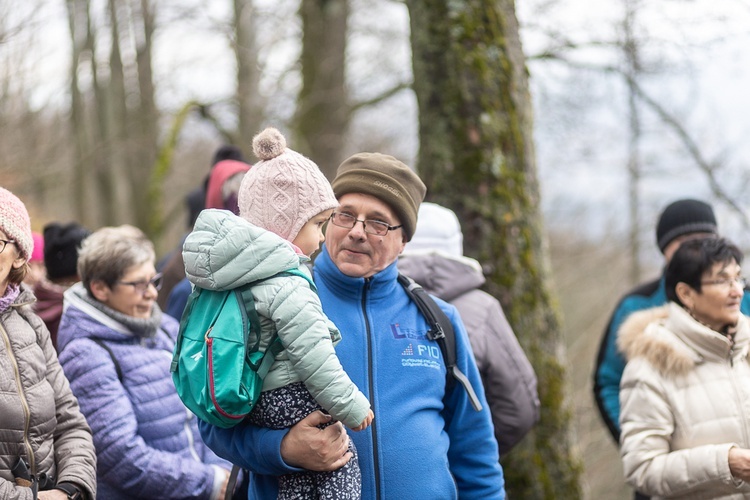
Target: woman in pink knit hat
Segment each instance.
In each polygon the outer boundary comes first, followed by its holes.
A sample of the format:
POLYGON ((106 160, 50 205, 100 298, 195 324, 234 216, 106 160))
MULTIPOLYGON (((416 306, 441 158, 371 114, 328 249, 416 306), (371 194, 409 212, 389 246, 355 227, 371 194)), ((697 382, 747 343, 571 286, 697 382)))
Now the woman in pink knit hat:
MULTIPOLYGON (((186 239, 183 252, 187 277, 194 285, 205 289, 226 290, 257 282, 251 289, 260 321, 261 348, 268 349, 277 334, 282 346, 264 381, 260 399, 246 420, 237 426, 250 424, 275 429, 289 428, 315 411, 323 410, 354 431, 364 430, 372 422, 373 416, 369 401, 344 371, 334 349, 334 344, 341 340, 341 333, 325 315, 306 264, 324 239, 322 230, 338 203, 330 184, 314 162, 287 147, 285 139, 275 128, 267 128, 253 139, 254 154, 260 159, 244 176, 238 194, 239 217, 226 210, 204 210, 198 217, 194 230, 186 239)), ((304 471, 279 477, 278 499, 360 499, 361 477, 356 451, 351 443, 352 457, 346 465, 333 472, 304 471)))
POLYGON ((0 437, 0 499, 37 498, 41 500, 76 498, 92 500, 96 499, 96 457, 91 433, 56 356, 47 328, 31 307, 35 300, 33 293, 22 283, 29 270, 28 262, 35 249, 28 213, 22 201, 6 189, 0 187, 0 396, 0 427, 3 431, 0 437))

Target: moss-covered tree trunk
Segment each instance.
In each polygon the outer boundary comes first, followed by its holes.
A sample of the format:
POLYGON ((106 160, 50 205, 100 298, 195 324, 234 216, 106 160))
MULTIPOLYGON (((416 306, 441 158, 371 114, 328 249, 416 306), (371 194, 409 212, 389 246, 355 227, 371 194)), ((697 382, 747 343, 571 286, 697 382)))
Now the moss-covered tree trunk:
POLYGON ((452 207, 458 214, 464 230, 465 252, 490 267, 487 290, 502 301, 505 312, 537 372, 542 410, 539 425, 502 461, 510 498, 529 498, 580 499, 579 465, 571 450, 570 419, 565 390, 565 370, 561 354, 561 331, 550 285, 544 234, 540 211, 533 139, 532 105, 529 93, 525 60, 521 47, 513 0, 467 0, 460 2, 445 0, 407 0, 411 21, 415 92, 419 103, 420 143, 418 170, 428 187, 428 199, 452 207))

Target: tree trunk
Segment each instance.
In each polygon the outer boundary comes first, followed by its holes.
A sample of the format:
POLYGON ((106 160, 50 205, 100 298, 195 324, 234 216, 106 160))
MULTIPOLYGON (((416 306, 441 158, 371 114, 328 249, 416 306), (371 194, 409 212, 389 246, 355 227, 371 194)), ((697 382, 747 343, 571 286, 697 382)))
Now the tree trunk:
POLYGON ((537 374, 542 411, 540 423, 503 461, 509 498, 537 498, 580 499, 579 464, 570 451, 570 415, 565 396, 565 369, 560 354, 562 344, 560 324, 549 282, 549 266, 541 217, 533 140, 532 105, 528 89, 527 72, 520 42, 513 0, 487 1, 407 0, 411 18, 414 82, 419 108, 420 149, 417 167, 428 188, 428 198, 454 208, 463 224, 465 252, 489 267, 487 290, 499 299, 537 374))
POLYGON ((253 9, 252 0, 233 0, 234 8, 234 29, 235 37, 234 50, 237 69, 238 136, 233 141, 242 149, 247 158, 251 157, 251 145, 253 136, 260 131, 263 120, 263 107, 260 102, 259 89, 260 72, 258 68, 258 51, 255 36, 253 9))
POLYGON ((631 0, 625 0, 625 15, 623 29, 625 37, 623 48, 626 64, 628 94, 629 128, 630 134, 628 148, 629 155, 627 168, 628 176, 628 198, 630 222, 629 241, 629 253, 631 257, 630 282, 633 286, 641 281, 641 251, 640 236, 641 232, 639 212, 640 202, 640 194, 639 194, 642 172, 640 157, 641 127, 636 86, 641 70, 639 48, 634 32, 637 7, 631 0))
POLYGON ((82 4, 80 0, 67 0, 66 3, 72 48, 70 74, 70 93, 71 97, 70 120, 70 127, 74 142, 73 158, 74 162, 73 202, 75 205, 74 212, 77 220, 84 224, 90 223, 86 215, 88 213, 85 198, 87 173, 86 175, 85 159, 90 148, 90 144, 87 137, 85 123, 85 109, 83 96, 79 88, 78 71, 82 53, 85 46, 85 40, 80 34, 81 27, 78 13, 83 9, 88 25, 88 9, 84 9, 86 2, 82 4))
POLYGON ((332 179, 342 158, 343 143, 349 119, 347 94, 345 84, 345 56, 349 6, 347 0, 301 0, 300 13, 303 26, 303 35, 301 61, 303 83, 298 98, 294 134, 295 148, 316 162, 327 177, 332 179))
MULTIPOLYGON (((131 141, 130 157, 134 159, 127 168, 130 178, 130 199, 135 209, 135 225, 145 229, 149 228, 149 212, 162 208, 149 205, 145 183, 149 178, 157 160, 159 139, 158 121, 159 117, 155 102, 155 91, 152 73, 152 41, 155 28, 155 12, 156 4, 146 0, 140 0, 140 19, 134 17, 131 21, 136 32, 136 65, 138 80, 138 105, 132 113, 131 129, 128 134, 131 141)), ((139 10, 134 8, 134 14, 139 10)), ((155 236, 147 233, 149 237, 155 236)))

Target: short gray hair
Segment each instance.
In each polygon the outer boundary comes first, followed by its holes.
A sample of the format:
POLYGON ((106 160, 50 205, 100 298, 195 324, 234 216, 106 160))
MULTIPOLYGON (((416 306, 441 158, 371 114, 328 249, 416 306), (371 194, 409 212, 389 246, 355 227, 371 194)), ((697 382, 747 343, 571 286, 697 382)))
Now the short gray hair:
POLYGON ((153 244, 141 230, 131 225, 123 225, 116 227, 105 227, 98 230, 93 233, 83 241, 79 253, 77 267, 78 273, 87 291, 91 294, 90 284, 94 281, 101 281, 111 288, 120 280, 127 270, 131 267, 155 261, 155 252, 153 244))

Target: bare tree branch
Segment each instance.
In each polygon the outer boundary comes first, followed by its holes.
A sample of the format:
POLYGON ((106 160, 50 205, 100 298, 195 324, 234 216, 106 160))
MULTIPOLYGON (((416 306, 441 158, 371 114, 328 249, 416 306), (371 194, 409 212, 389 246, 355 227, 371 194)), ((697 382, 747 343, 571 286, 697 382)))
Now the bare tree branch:
POLYGON ((720 169, 722 162, 718 160, 712 161, 706 159, 697 143, 679 120, 665 109, 661 104, 651 97, 634 81, 623 74, 637 93, 640 99, 668 125, 679 138, 699 168, 706 174, 712 191, 716 197, 722 200, 738 214, 745 228, 750 230, 750 221, 744 209, 723 189, 716 177, 715 173, 720 169))
POLYGON ((401 82, 391 88, 386 90, 380 94, 369 99, 350 104, 349 113, 351 115, 360 109, 374 105, 386 100, 396 94, 403 90, 412 88, 412 84, 409 82, 401 82))
POLYGON ((721 185, 717 178, 716 174, 724 163, 719 159, 712 161, 706 158, 697 142, 681 122, 655 99, 650 96, 638 83, 621 69, 614 66, 583 63, 571 61, 559 53, 546 53, 545 59, 563 62, 571 67, 576 68, 615 74, 621 76, 636 93, 641 101, 649 107, 676 135, 700 170, 706 175, 712 192, 716 197, 726 203, 732 210, 738 214, 744 227, 750 230, 750 218, 742 207, 721 185))

